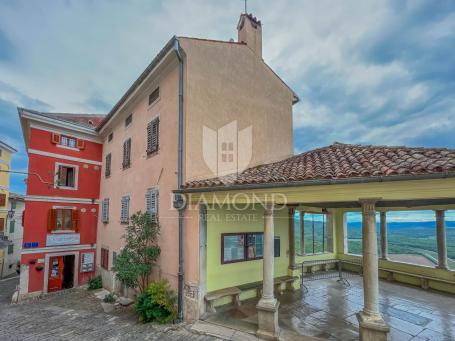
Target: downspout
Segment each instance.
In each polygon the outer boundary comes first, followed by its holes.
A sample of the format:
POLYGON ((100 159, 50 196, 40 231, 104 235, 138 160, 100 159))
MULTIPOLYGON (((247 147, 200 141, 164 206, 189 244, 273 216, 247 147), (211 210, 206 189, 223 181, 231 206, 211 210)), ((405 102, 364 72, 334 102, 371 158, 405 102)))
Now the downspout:
MULTIPOLYGON (((174 49, 179 62, 179 82, 178 113, 178 190, 181 191, 183 182, 183 59, 180 53, 180 46, 178 38, 176 36, 174 45, 174 49)), ((175 198, 176 201, 174 205, 178 210, 179 246, 178 269, 178 321, 183 321, 183 303, 184 275, 183 245, 184 221, 184 206, 176 205, 180 198, 175 198)))

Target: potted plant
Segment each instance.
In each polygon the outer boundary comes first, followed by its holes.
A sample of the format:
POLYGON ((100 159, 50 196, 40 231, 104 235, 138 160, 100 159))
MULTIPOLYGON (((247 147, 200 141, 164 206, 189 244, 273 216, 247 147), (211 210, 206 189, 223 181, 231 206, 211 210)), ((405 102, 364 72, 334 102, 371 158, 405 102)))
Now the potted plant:
POLYGON ((114 308, 114 305, 116 301, 115 295, 112 293, 108 293, 110 294, 106 294, 106 295, 101 303, 103 309, 105 313, 109 313, 113 312, 114 308))

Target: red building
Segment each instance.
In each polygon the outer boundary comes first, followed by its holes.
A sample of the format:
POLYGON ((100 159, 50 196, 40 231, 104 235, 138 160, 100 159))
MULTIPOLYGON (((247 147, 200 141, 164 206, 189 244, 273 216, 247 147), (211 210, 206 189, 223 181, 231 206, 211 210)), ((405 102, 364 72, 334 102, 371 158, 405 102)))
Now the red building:
POLYGON ((20 296, 40 294, 78 286, 84 283, 95 274, 95 256, 102 150, 102 144, 94 129, 103 117, 88 115, 49 114, 26 109, 18 108, 21 123, 29 159, 26 196, 25 201, 23 247, 21 262, 20 296))

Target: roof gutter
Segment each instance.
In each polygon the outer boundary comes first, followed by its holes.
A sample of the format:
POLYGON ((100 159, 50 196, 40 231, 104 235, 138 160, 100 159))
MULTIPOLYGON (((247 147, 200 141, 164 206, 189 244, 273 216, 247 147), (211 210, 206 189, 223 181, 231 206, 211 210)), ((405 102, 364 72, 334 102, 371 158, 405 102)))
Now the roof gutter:
POLYGON ((398 181, 425 180, 451 178, 455 178, 455 172, 445 172, 443 173, 417 175, 404 175, 390 176, 368 177, 361 177, 342 179, 331 179, 309 180, 290 182, 268 183, 239 185, 221 186, 197 188, 191 188, 178 190, 174 192, 187 193, 220 192, 227 191, 262 189, 269 189, 293 187, 306 186, 336 185, 353 184, 376 183, 398 181))

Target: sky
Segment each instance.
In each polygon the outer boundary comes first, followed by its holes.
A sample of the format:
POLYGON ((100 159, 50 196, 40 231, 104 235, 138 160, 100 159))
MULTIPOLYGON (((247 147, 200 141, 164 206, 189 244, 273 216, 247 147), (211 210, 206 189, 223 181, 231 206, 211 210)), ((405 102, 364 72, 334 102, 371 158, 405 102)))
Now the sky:
MULTIPOLYGON (((248 9, 263 22, 263 58, 294 90, 301 100, 293 109, 295 153, 336 142, 455 148, 455 0, 421 0, 403 1, 248 0, 248 9)), ((19 1, 0 0, 0 139, 17 148, 12 165, 13 170, 27 170, 27 160, 16 108, 20 106, 43 111, 76 112, 106 114, 168 40, 175 35, 227 40, 237 37, 236 24, 245 4, 240 0, 184 0, 148 1, 62 0, 19 1)), ((22 176, 12 176, 11 190, 20 193, 26 191, 22 176)))

